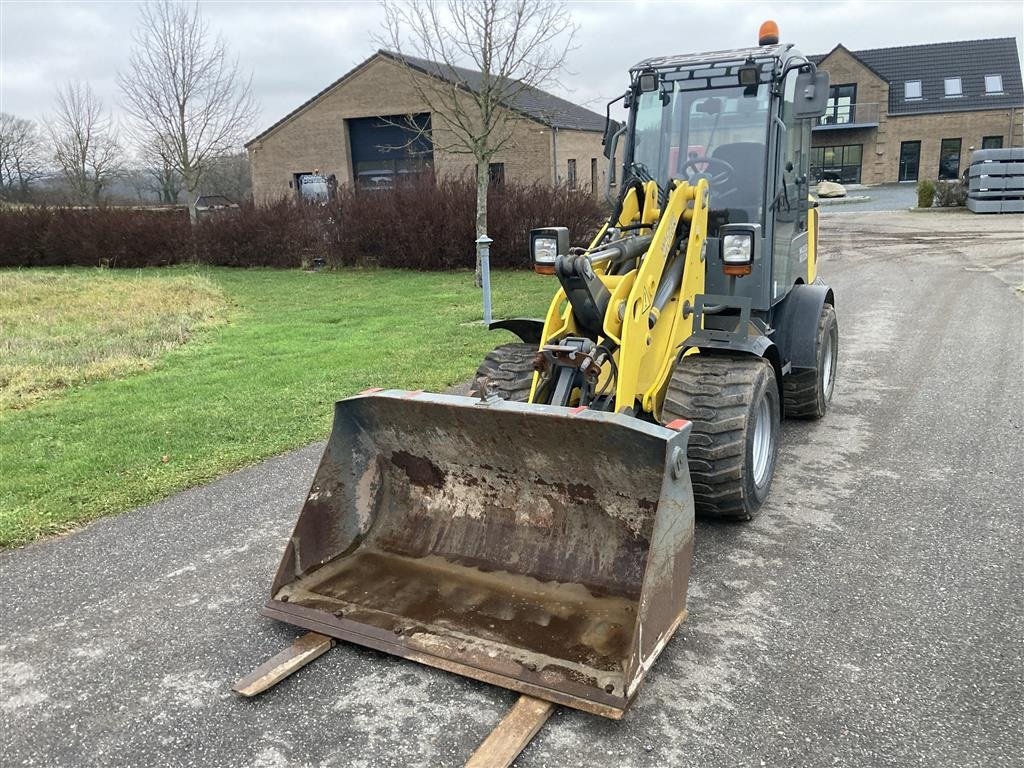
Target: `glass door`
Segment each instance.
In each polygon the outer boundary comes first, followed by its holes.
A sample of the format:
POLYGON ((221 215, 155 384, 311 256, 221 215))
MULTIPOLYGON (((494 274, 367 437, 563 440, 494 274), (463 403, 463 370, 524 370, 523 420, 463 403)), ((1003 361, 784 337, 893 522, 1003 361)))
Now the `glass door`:
POLYGON ((905 141, 901 143, 899 162, 899 181, 917 181, 919 173, 920 151, 921 141, 905 141))

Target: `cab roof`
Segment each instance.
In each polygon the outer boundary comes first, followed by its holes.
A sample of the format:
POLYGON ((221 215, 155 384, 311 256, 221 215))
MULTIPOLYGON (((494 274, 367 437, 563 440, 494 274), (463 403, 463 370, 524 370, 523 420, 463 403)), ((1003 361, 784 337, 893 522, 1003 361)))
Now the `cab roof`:
POLYGON ((736 62, 740 63, 749 58, 756 60, 774 59, 783 60, 788 58, 787 54, 794 46, 790 43, 699 53, 681 54, 650 58, 642 61, 632 67, 630 71, 635 72, 648 69, 665 69, 689 67, 695 65, 706 64, 711 65, 736 62))

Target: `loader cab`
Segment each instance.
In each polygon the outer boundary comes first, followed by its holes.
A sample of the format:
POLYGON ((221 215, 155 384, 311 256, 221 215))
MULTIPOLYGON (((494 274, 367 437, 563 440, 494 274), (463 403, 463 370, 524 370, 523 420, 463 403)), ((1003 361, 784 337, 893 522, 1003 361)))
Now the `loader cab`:
POLYGON ((620 179, 656 180, 664 196, 675 179, 695 184, 701 177, 709 182, 709 253, 717 254, 723 232, 748 229, 757 241, 755 262, 751 274, 735 282, 721 269, 708 269, 706 292, 749 297, 753 310, 768 311, 806 274, 808 253, 809 165, 811 125, 816 106, 827 92, 827 75, 817 73, 813 65, 790 45, 775 44, 740 50, 649 59, 631 69, 632 85, 625 98, 629 113, 620 179))

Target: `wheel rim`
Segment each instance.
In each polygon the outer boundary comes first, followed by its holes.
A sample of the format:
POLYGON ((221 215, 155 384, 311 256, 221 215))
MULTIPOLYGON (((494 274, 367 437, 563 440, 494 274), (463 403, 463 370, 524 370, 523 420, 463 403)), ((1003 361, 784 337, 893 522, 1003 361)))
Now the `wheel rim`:
POLYGON ((761 486, 767 477, 771 458, 772 432, 773 427, 770 406, 767 393, 760 400, 754 412, 754 426, 752 468, 753 479, 756 485, 761 486))
POLYGON ((830 394, 833 386, 834 368, 834 350, 832 334, 830 333, 827 337, 822 376, 823 392, 826 397, 830 394))

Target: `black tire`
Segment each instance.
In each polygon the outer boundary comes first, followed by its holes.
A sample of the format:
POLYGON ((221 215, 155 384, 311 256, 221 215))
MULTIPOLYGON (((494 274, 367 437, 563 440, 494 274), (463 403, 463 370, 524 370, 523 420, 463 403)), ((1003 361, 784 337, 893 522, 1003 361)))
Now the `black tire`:
POLYGON ((824 304, 817 327, 815 343, 816 370, 803 370, 784 377, 783 384, 784 412, 786 418, 809 419, 820 419, 826 414, 833 395, 837 367, 838 345, 838 326, 835 310, 830 304, 824 304))
POLYGON ((494 394, 505 400, 523 402, 528 400, 534 372, 534 361, 537 354, 537 346, 525 343, 509 343, 497 347, 487 354, 477 371, 471 386, 471 393, 479 398, 487 394, 494 394))
POLYGON ((778 452, 781 413, 779 389, 774 368, 769 361, 757 357, 715 356, 699 354, 682 358, 676 365, 667 390, 662 415, 663 424, 681 417, 691 422, 688 459, 696 513, 705 517, 728 519, 750 519, 757 515, 769 492, 778 452), (760 456, 757 466, 760 470, 755 478, 755 442, 760 456))

